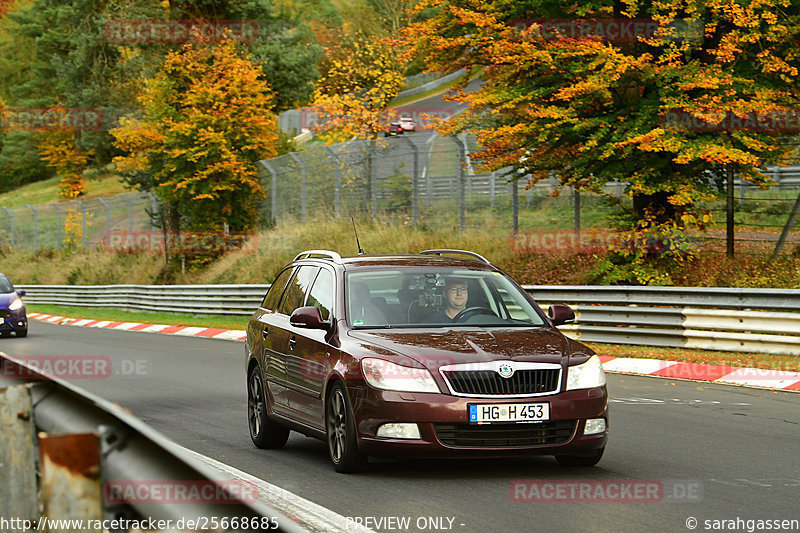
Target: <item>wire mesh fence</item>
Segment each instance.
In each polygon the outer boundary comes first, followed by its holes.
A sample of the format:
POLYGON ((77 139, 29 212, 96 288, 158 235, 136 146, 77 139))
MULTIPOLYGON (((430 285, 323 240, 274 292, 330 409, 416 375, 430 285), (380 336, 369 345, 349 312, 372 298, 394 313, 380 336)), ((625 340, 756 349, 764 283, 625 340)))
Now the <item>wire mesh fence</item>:
MULTIPOLYGON (((485 226, 487 217, 510 228, 524 210, 536 210, 544 203, 559 209, 571 209, 572 201, 569 197, 553 198, 552 193, 559 188, 555 180, 540 183, 531 188, 525 188, 525 182, 510 182, 510 176, 501 172, 475 173, 468 155, 474 150, 475 137, 441 137, 435 134, 421 133, 369 140, 359 140, 330 146, 311 144, 305 151, 287 154, 261 163, 267 171, 264 187, 267 194, 264 213, 275 222, 288 218, 307 222, 310 216, 346 217, 359 215, 398 218, 414 223, 455 225, 461 229, 485 226)), ((599 198, 585 205, 595 211, 605 208, 604 202, 599 198)), ((614 186, 620 197, 623 188, 614 186)))
MULTIPOLYGON (((323 217, 339 218, 360 215, 404 220, 409 223, 450 227, 463 231, 472 228, 506 228, 510 231, 579 231, 591 229, 610 229, 610 216, 619 212, 619 206, 631 207, 622 182, 610 182, 601 194, 579 193, 560 185, 554 177, 528 187, 526 177, 511 182, 512 175, 503 172, 477 173, 470 157, 476 148, 475 136, 443 137, 427 131, 369 140, 356 140, 332 146, 311 143, 306 150, 261 162, 267 171, 264 186, 267 196, 264 214, 276 222, 289 218, 303 222, 323 217)), ((777 186, 765 191, 738 182, 736 210, 737 241, 775 244, 788 218, 800 188, 800 167, 775 167, 769 171, 777 186)), ((704 238, 714 241, 724 237, 725 198, 702 205, 710 210, 722 231, 711 230, 704 238)), ((787 242, 800 242, 800 237, 790 235, 787 242)))
POLYGON ((42 249, 60 249, 67 247, 91 248, 108 244, 114 236, 132 235, 138 231, 152 229, 151 214, 157 211, 157 203, 154 195, 147 193, 124 193, 110 197, 0 208, 0 246, 11 247, 21 251, 34 251, 42 249))
MULTIPOLYGON (((517 232, 570 234, 575 238, 598 231, 610 231, 613 215, 619 212, 619 206, 630 206, 623 183, 608 183, 602 194, 578 193, 559 184, 555 176, 528 187, 525 175, 512 182, 512 175, 502 172, 480 173, 469 156, 477 149, 475 136, 443 137, 429 131, 328 145, 309 143, 307 149, 260 162, 265 170, 263 184, 266 195, 262 211, 263 218, 277 222, 292 220, 307 223, 329 218, 370 217, 426 227, 450 228, 455 231, 500 229, 516 236, 517 232)), ((155 196, 147 193, 126 193, 106 198, 0 208, 0 245, 30 251, 71 246, 87 248, 113 244, 109 241, 153 230, 151 215, 159 210, 155 196)), ((776 168, 770 172, 777 185, 765 191, 737 182, 735 216, 737 241, 743 243, 740 252, 768 250, 776 245, 796 204, 800 185, 800 166, 776 168)), ((709 251, 724 251, 725 198, 705 204, 718 224, 703 236, 709 251)), ((800 234, 786 232, 784 251, 800 254, 800 234)))

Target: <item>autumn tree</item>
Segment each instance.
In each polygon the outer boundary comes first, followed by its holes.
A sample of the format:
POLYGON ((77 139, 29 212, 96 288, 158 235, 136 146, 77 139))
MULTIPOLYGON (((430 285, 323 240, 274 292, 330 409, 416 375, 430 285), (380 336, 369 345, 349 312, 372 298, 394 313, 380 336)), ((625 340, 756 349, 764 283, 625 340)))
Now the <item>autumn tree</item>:
POLYGON ((627 194, 633 199, 635 227, 667 225, 676 229, 706 224, 709 215, 696 207, 698 201, 716 198, 730 172, 758 185, 768 183, 761 170, 765 164, 780 162, 786 153, 781 127, 761 127, 759 120, 797 114, 800 93, 797 78, 800 61, 800 5, 788 0, 745 2, 733 0, 638 2, 634 0, 580 2, 533 0, 519 3, 505 0, 424 0, 417 8, 434 10, 434 16, 413 26, 409 32, 415 52, 423 56, 431 71, 464 67, 473 72, 481 67, 485 84, 478 92, 453 96, 471 106, 447 131, 470 129, 477 132, 482 149, 476 155, 491 169, 509 168, 537 180, 555 173, 564 185, 599 192, 607 182, 618 179, 627 183, 627 194), (606 31, 610 19, 619 23, 645 21, 627 40, 606 31), (559 28, 550 22, 576 21, 559 28))
POLYGON ((342 34, 327 49, 321 68, 323 75, 314 96, 313 105, 320 115, 316 130, 331 139, 341 140, 356 137, 375 138, 388 124, 386 109, 390 102, 398 93, 405 83, 402 73, 404 62, 402 57, 394 52, 388 39, 370 39, 344 28, 342 34))
POLYGON ((82 173, 86 170, 91 153, 80 150, 74 141, 74 130, 63 128, 47 132, 38 147, 41 158, 46 162, 47 166, 53 169, 60 180, 59 185, 61 197, 68 200, 74 200, 87 193, 87 185, 82 173))
POLYGON ((169 53, 162 68, 155 78, 147 82, 145 91, 139 99, 144 114, 124 117, 119 128, 112 130, 116 146, 128 154, 115 160, 120 170, 148 177, 150 187, 166 206, 165 228, 173 232, 180 229, 219 230, 226 226, 232 231, 244 231, 254 227, 258 219, 259 204, 264 196, 255 162, 276 156, 277 127, 272 111, 273 95, 259 68, 229 40, 215 44, 204 42, 186 44, 177 51, 169 53))

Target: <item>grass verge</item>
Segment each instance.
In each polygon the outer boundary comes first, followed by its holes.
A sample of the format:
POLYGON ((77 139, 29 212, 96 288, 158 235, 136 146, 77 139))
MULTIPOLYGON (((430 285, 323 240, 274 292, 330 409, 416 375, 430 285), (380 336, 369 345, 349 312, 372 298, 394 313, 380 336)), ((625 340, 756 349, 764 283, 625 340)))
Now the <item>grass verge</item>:
POLYGON ((75 318, 112 321, 117 322, 130 322, 172 325, 244 330, 248 320, 248 316, 208 315, 196 315, 177 313, 159 312, 129 311, 113 308, 99 308, 42 304, 27 305, 27 312, 33 312, 75 318))
MULTIPOLYGON (((60 202, 64 199, 60 196, 59 177, 54 177, 49 179, 27 184, 17 189, 0 194, 0 206, 9 207, 17 207, 29 204, 34 205, 52 202, 60 202)), ((124 192, 129 192, 118 175, 103 175, 87 179, 88 193, 80 198, 87 199, 112 196, 124 192)))
MULTIPOLYGON (((655 359, 706 364, 791 371, 800 371, 800 358, 788 355, 728 352, 674 348, 586 343, 601 356, 625 357, 655 359)), ((203 315, 194 315, 175 313, 136 312, 110 308, 94 308, 38 304, 28 306, 28 311, 75 318, 90 318, 96 320, 191 326, 243 330, 247 327, 248 316, 203 315)))

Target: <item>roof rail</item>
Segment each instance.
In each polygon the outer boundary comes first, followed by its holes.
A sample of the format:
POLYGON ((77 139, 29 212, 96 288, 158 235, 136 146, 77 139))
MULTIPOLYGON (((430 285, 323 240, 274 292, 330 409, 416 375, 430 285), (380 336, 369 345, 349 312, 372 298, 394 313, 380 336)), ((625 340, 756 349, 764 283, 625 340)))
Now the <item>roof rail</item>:
POLYGON ((293 260, 294 261, 302 259, 316 258, 323 259, 329 259, 336 263, 341 263, 342 261, 341 255, 333 251, 323 250, 308 250, 298 254, 293 260))
POLYGON ((446 254, 459 255, 463 255, 471 258, 476 259, 487 264, 491 264, 489 260, 482 256, 476 253, 471 251, 452 249, 433 249, 431 250, 425 250, 420 252, 420 255, 440 255, 446 254))

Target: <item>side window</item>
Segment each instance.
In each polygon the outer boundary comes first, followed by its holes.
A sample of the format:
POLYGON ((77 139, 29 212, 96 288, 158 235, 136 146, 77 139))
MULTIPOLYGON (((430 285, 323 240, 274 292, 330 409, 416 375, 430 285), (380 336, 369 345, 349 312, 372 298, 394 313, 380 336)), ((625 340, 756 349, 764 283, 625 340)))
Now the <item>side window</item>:
POLYGON ((271 311, 275 311, 278 303, 288 280, 293 270, 292 268, 288 268, 281 272, 270 287, 260 307, 271 311))
POLYGON ((306 265, 298 268, 295 275, 290 280, 279 307, 278 313, 289 315, 297 308, 303 306, 310 287, 320 267, 306 265))
POLYGON ((319 307, 323 320, 328 320, 333 304, 333 276, 327 269, 321 268, 317 277, 310 291, 306 305, 319 307))

